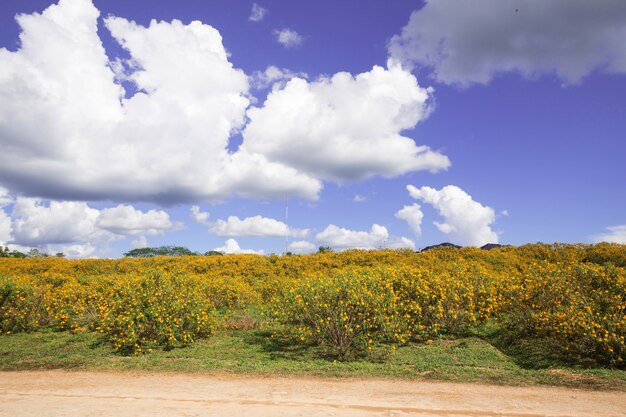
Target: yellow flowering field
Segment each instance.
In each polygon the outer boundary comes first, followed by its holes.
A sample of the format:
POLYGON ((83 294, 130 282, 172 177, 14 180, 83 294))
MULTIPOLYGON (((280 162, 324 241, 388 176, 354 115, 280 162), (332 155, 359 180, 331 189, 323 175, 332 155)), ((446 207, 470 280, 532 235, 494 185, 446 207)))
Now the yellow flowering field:
POLYGON ((367 352, 373 344, 399 345, 428 342, 441 335, 466 335, 487 324, 499 326, 512 341, 537 338, 548 342, 554 351, 573 360, 625 369, 626 351, 626 246, 614 244, 580 245, 538 244, 489 250, 440 248, 420 253, 407 250, 350 251, 294 256, 243 255, 73 260, 54 258, 18 259, 0 257, 0 331, 4 334, 51 329, 60 331, 101 333, 115 351, 125 354, 148 354, 154 349, 170 349, 191 344, 199 338, 208 337, 221 327, 238 328, 235 317, 251 317, 249 323, 291 337, 299 343, 324 345, 335 355, 344 360, 359 352, 367 352))

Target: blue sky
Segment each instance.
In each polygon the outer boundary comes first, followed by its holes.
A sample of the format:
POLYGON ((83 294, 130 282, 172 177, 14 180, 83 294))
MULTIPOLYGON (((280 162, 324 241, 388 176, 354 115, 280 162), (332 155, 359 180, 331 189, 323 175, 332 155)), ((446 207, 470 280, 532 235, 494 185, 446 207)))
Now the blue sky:
POLYGON ((0 3, 0 90, 0 243, 21 250, 63 251, 72 257, 115 257, 137 246, 182 245, 198 251, 282 253, 287 232, 291 252, 314 251, 320 245, 336 248, 421 247, 445 241, 461 244, 608 241, 626 243, 626 104, 626 6, 622 1, 475 1, 468 5, 450 0, 386 2, 381 0, 329 2, 247 1, 214 1, 20 0, 0 3), (288 195, 289 219, 285 220, 285 200, 288 195))

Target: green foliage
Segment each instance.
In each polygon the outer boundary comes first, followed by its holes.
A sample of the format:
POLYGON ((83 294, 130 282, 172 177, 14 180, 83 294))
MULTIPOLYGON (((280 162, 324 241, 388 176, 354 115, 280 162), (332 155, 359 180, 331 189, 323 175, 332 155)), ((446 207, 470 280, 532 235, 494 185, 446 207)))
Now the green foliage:
POLYGON ((40 249, 33 248, 28 252, 27 257, 32 258, 44 258, 49 256, 48 254, 39 250, 40 249))
POLYGON ((334 252, 332 248, 329 246, 319 246, 318 251, 318 253, 330 253, 334 252))
POLYGON ((25 258, 28 256, 27 255, 23 253, 16 250, 12 250, 12 251, 6 246, 4 247, 0 246, 0 258, 25 258))
POLYGON ((128 252, 124 253, 124 257, 133 257, 140 258, 162 256, 198 256, 198 253, 192 251, 184 247, 178 246, 162 246, 155 248, 140 248, 134 249, 128 252))

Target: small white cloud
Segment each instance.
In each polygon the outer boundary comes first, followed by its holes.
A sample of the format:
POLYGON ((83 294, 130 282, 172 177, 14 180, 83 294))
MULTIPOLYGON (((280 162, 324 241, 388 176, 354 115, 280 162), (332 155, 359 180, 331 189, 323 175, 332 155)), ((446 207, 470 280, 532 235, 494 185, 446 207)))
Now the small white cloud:
POLYGON ((62 253, 68 258, 86 258, 93 257, 93 255, 96 251, 97 247, 89 242, 84 244, 64 245, 49 245, 46 252, 54 256, 57 253, 62 253))
POLYGON ((303 241, 298 241, 292 242, 287 246, 287 250, 291 252, 298 253, 302 253, 311 252, 317 249, 317 246, 310 242, 301 240, 303 241))
POLYGON ((4 207, 14 202, 14 200, 10 195, 8 190, 1 186, 0 187, 0 208, 4 207))
POLYGON ((458 243, 463 245, 480 246, 489 243, 498 243, 498 235, 490 227, 495 220, 495 211, 490 207, 484 206, 473 200, 471 196, 458 187, 450 185, 438 190, 428 187, 417 188, 409 184, 407 188, 411 196, 432 205, 444 219, 445 223, 433 222, 442 233, 450 235, 458 243))
POLYGON ((224 246, 215 248, 214 251, 222 252, 228 254, 258 254, 262 255, 264 252, 263 250, 257 251, 249 249, 241 249, 238 243, 235 239, 230 238, 226 241, 224 246))
POLYGON ((308 229, 302 229, 288 228, 287 224, 277 220, 256 215, 258 216, 249 217, 242 219, 236 216, 230 216, 225 220, 220 219, 211 225, 210 232, 218 236, 229 237, 249 236, 260 237, 285 236, 288 232, 289 236, 300 238, 306 237, 309 231, 308 229))
POLYGON ((408 238, 404 237, 400 237, 399 239, 394 239, 389 242, 387 246, 388 248, 395 249, 401 249, 406 248, 411 249, 415 249, 415 242, 412 240, 408 238))
POLYGON ((204 212, 200 210, 199 206, 195 205, 193 205, 190 210, 191 211, 191 215, 195 222, 199 224, 208 225, 209 221, 208 220, 210 216, 210 212, 204 212))
POLYGON ((136 239, 130 242, 133 249, 138 249, 147 248, 148 246, 147 238, 145 236, 141 236, 136 239))
POLYGON ((419 204, 415 204, 408 206, 404 206, 404 208, 395 213, 395 217, 406 221, 409 226, 414 233, 417 237, 421 236, 421 225, 423 218, 423 213, 419 204))
POLYGON ((363 231, 356 231, 350 230, 331 224, 326 229, 315 236, 316 240, 321 243, 333 247, 346 249, 350 248, 363 249, 373 249, 384 246, 389 236, 387 229, 383 226, 374 223, 369 232, 363 231))
POLYGON ((264 71, 255 71, 250 78, 250 81, 253 88, 258 89, 263 89, 272 86, 273 90, 284 88, 286 82, 293 78, 297 78, 308 79, 308 74, 303 72, 294 72, 286 68, 280 68, 270 64, 264 71))
POLYGON ((11 219, 8 214, 4 212, 4 211, 0 206, 0 246, 6 246, 9 241, 13 240, 12 227, 12 223, 11 219))
POLYGON ((291 29, 287 28, 282 29, 273 31, 277 41, 285 47, 288 48, 293 48, 298 46, 302 44, 303 40, 302 36, 295 31, 291 29))
POLYGON ((179 229, 182 225, 171 221, 167 213, 160 210, 150 210, 147 212, 140 211, 129 205, 118 205, 117 207, 104 209, 99 213, 97 220, 97 226, 114 234, 126 236, 153 236, 160 235, 167 231, 179 229))
POLYGON ((622 225, 610 226, 606 228, 607 232, 593 236, 591 240, 595 243, 602 242, 626 244, 626 225, 622 225))
POLYGON ((509 213, 507 209, 505 209, 500 212, 500 215, 504 217, 508 217, 509 215, 509 213))
POLYGON ((367 198, 358 194, 355 194, 353 198, 353 201, 359 203, 363 202, 367 200, 367 198))
POLYGON ((262 21, 269 11, 265 8, 256 3, 253 3, 250 14, 249 19, 249 21, 255 22, 259 22, 262 21))

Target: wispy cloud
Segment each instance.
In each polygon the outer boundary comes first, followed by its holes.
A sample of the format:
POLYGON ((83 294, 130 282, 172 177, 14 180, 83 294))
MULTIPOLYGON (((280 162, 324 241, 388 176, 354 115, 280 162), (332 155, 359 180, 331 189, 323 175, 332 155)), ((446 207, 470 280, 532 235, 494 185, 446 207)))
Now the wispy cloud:
POLYGON ((253 3, 251 11, 249 18, 249 21, 255 22, 259 22, 262 21, 267 14, 269 10, 265 8, 256 3, 253 3))
POLYGON ((302 44, 304 38, 294 30, 287 28, 282 29, 273 31, 277 41, 285 47, 288 48, 294 48, 302 44))

